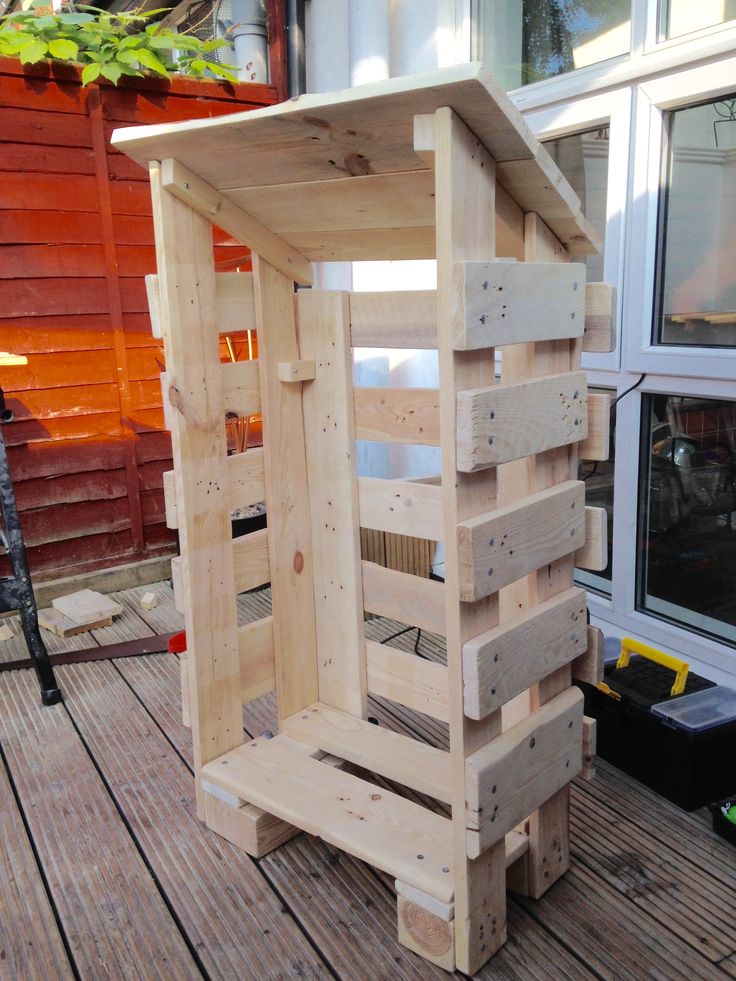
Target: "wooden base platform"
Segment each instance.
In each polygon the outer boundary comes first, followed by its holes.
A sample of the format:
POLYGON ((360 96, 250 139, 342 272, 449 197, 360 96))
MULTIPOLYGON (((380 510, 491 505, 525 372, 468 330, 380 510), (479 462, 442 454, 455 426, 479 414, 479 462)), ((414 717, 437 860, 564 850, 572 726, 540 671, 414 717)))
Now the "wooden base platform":
MULTIPOLYGON (((80 978, 238 978, 443 979, 448 975, 397 943, 395 885, 391 874, 373 869, 323 841, 301 834, 258 862, 201 826, 194 815, 191 736, 181 724, 177 657, 154 655, 59 668, 65 704, 42 709, 31 670, 0 674, 0 976, 25 979, 80 978)), ((736 977, 736 851, 710 831, 706 813, 687 814, 599 760, 596 781, 572 784, 572 863, 570 871, 539 902, 509 896, 509 941, 477 977, 505 981, 568 979, 711 979, 736 977)), ((126 608, 114 625, 84 638, 46 638, 51 651, 109 643, 176 629, 181 625, 165 583, 155 587, 162 600, 153 611, 140 611, 138 599, 147 586, 114 595, 126 608)), ((369 709, 382 731, 408 735, 419 730, 439 752, 446 750, 447 726, 375 699, 369 709)), ((243 721, 249 737, 276 730, 272 696, 248 704, 243 721)), ((240 598, 241 622, 268 614, 268 590, 240 598)), ((442 643, 424 632, 419 649, 426 658, 443 660, 442 643)), ((391 635, 400 624, 376 619, 367 626, 376 642, 391 635)), ((0 646, 0 659, 27 656, 20 638, 0 646)), ((392 642, 398 648, 413 650, 414 631, 392 642)))

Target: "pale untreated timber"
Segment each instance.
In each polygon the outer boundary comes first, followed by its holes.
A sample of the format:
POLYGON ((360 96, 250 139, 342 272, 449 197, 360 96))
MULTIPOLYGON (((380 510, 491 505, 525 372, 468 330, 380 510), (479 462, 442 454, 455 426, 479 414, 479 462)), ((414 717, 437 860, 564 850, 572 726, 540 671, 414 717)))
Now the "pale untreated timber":
POLYGON ((500 464, 585 439, 588 431, 586 400, 586 376, 584 372, 569 372, 512 384, 502 384, 480 389, 460 391, 457 397, 457 469, 469 473, 494 464, 500 464))
POLYGON ((585 682, 592 685, 597 685, 603 680, 604 672, 604 635, 599 628, 588 625, 586 631, 587 643, 585 651, 572 663, 572 676, 575 680, 585 682))
POLYGON ((444 533, 442 509, 442 493, 441 486, 411 481, 388 480, 379 478, 361 477, 358 481, 358 495, 361 527, 438 541, 444 533))
POLYGON ((359 387, 354 389, 355 432, 358 439, 420 445, 440 445, 439 405, 439 396, 436 389, 405 388, 379 388, 359 387))
POLYGON ((503 705, 536 682, 584 653, 587 644, 586 621, 586 592, 572 587, 467 642, 463 649, 464 701, 466 715, 479 719, 503 705))
MULTIPOLYGON (((228 483, 228 503, 231 511, 253 504, 263 502, 265 494, 263 451, 262 447, 255 447, 246 452, 229 456, 226 464, 228 483)), ((178 518, 174 471, 163 472, 163 487, 167 528, 174 529, 178 527, 178 518)))
POLYGON ((398 933, 399 943, 448 972, 455 972, 455 920, 447 921, 438 917, 426 908, 399 894, 397 899, 398 933))
POLYGON ((225 414, 231 413, 243 417, 261 413, 260 387, 257 361, 249 361, 227 362, 222 365, 224 404, 225 414))
POLYGON ((367 292, 354 292, 350 294, 351 341, 353 347, 371 347, 413 349, 437 349, 437 295, 435 290, 415 291, 367 292))
POLYGON ((575 564, 578 568, 595 571, 603 571, 608 563, 608 526, 607 513, 604 508, 585 507, 585 542, 583 547, 575 553, 575 564))
POLYGON ((205 767, 203 778, 285 820, 445 902, 452 900, 453 886, 449 820, 389 791, 305 756, 299 744, 280 734, 272 739, 254 739, 205 767), (356 813, 364 818, 356 821, 356 813))
POLYGON ((506 260, 496 260, 489 262, 459 262, 454 265, 453 276, 459 307, 454 323, 455 331, 453 343, 456 350, 474 350, 524 342, 576 337, 583 335, 585 319, 585 267, 581 264, 563 264, 542 262, 522 263, 506 260))
POLYGON ((582 775, 585 780, 594 780, 595 774, 596 741, 597 735, 597 721, 594 717, 583 716, 583 746, 582 769, 582 775))
POLYGON ((588 393, 588 437, 578 445, 578 453, 581 460, 605 461, 609 459, 611 399, 609 393, 588 393))
POLYGON ((616 288, 608 283, 587 283, 586 290, 585 331, 583 337, 583 351, 593 353, 607 353, 615 350, 616 340, 616 288))
POLYGON ((279 380, 286 383, 309 381, 315 378, 315 365, 314 361, 310 359, 279 363, 278 372, 279 380))
POLYGON ((466 819, 468 854, 475 857, 515 827, 580 772, 583 710, 583 695, 578 689, 571 688, 561 693, 471 756, 466 761, 466 786, 467 802, 466 819))
POLYGON ((368 691, 372 694, 386 698, 443 722, 449 722, 449 702, 447 690, 447 668, 443 665, 377 642, 366 641, 368 691))
POLYGON ((238 642, 241 671, 241 697, 244 704, 273 690, 276 686, 273 635, 273 616, 269 616, 242 626, 238 630, 238 642))
POLYGON ((246 802, 236 806, 231 805, 210 794, 205 794, 205 824, 213 831, 255 858, 261 858, 299 833, 301 829, 285 822, 252 804, 246 802))
POLYGON ((260 529, 254 532, 232 539, 232 548, 234 559, 235 581, 235 592, 240 593, 268 584, 271 578, 267 529, 260 529))
POLYGON ((442 635, 445 629, 444 606, 444 583, 385 568, 375 563, 363 561, 362 566, 364 609, 375 614, 404 622, 408 619, 411 624, 442 635))
MULTIPOLYGON (((254 328, 255 324, 254 290, 252 272, 222 272, 215 274, 215 323, 219 333, 232 333, 254 328)), ((145 281, 153 336, 161 339, 160 306, 157 274, 150 274, 145 277, 145 281)))
POLYGON ((328 753, 334 754, 369 771, 398 782, 446 803, 450 801, 450 758, 448 753, 412 738, 374 724, 322 703, 314 703, 282 721, 281 731, 291 737, 328 753))
POLYGON ((531 572, 574 551, 584 544, 584 484, 579 481, 567 481, 523 499, 516 505, 507 506, 459 523, 457 532, 460 572, 460 595, 463 600, 471 602, 488 595, 531 572))
POLYGON ((162 185, 168 192, 248 246, 277 269, 303 285, 311 285, 312 279, 311 263, 304 256, 256 219, 244 211, 214 187, 172 157, 161 162, 162 185))

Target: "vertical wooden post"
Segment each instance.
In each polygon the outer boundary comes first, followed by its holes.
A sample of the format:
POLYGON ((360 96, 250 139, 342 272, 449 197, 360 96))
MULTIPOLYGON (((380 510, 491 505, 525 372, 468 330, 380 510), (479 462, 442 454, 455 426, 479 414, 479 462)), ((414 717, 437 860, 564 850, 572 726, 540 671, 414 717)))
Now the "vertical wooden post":
POLYGON ((316 631, 315 623, 313 561, 301 386, 283 384, 279 378, 279 363, 300 360, 293 280, 255 254, 253 262, 259 356, 258 361, 263 415, 265 476, 268 506, 268 532, 272 591, 274 645, 279 718, 288 716, 318 699, 316 631))
POLYGON ((471 975, 502 945, 506 936, 505 895, 505 849, 503 839, 475 860, 467 858, 465 823, 465 758, 501 731, 501 712, 495 712, 479 723, 465 717, 463 709, 462 648, 465 641, 494 626, 498 620, 497 593, 472 605, 460 602, 457 545, 457 522, 494 508, 496 495, 495 472, 491 469, 471 474, 456 471, 456 397, 459 390, 494 384, 494 351, 454 352, 453 348, 454 262, 495 258, 495 161, 451 109, 439 109, 434 116, 434 133, 430 133, 427 116, 415 121, 415 149, 430 156, 433 137, 436 197, 441 438, 446 553, 445 562, 446 620, 450 709, 450 743, 453 777, 452 798, 455 877, 455 935, 457 968, 471 975))
MULTIPOLYGON (((204 764, 244 743, 233 560, 229 506, 223 391, 215 315, 215 281, 211 223, 163 189, 159 163, 153 163, 150 172, 155 230, 162 328, 170 383, 167 395, 172 406, 172 436, 178 520, 187 601, 185 612, 195 769, 197 775, 204 764)), ((204 807, 198 779, 197 786, 198 813, 203 819, 204 807)))
POLYGON ((348 294, 311 290, 298 293, 298 309, 301 356, 315 362, 315 380, 304 383, 303 402, 314 562, 316 628, 318 643, 319 700, 361 718, 367 715, 367 690, 357 483, 355 468, 355 438, 348 294))

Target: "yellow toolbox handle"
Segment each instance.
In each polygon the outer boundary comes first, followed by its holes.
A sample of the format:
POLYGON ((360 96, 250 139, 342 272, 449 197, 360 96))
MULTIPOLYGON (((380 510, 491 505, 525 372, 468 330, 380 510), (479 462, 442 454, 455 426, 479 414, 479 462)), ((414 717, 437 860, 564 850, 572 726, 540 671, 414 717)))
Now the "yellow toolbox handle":
POLYGON ((632 652, 642 656, 675 672, 676 676, 670 693, 673 697, 682 694, 685 689, 689 668, 689 664, 677 658, 631 638, 625 637, 622 641, 621 653, 615 668, 626 668, 629 664, 632 652))

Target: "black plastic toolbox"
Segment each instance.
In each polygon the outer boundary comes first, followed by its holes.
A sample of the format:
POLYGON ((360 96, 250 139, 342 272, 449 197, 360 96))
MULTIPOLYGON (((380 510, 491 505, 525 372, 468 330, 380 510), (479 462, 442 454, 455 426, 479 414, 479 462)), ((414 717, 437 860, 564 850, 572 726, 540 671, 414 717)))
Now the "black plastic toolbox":
POLYGON ((585 713, 597 719, 597 754, 686 810, 692 810, 725 796, 733 789, 736 775, 736 709, 732 719, 694 730, 682 727, 660 713, 661 703, 669 704, 680 698, 718 687, 714 683, 688 670, 685 662, 679 662, 678 679, 679 692, 673 695, 673 659, 625 637, 622 643, 624 649, 642 651, 641 655, 631 657, 627 666, 608 668, 602 686, 581 685, 585 696, 585 713), (651 661, 652 655, 659 655, 669 666, 651 661))

